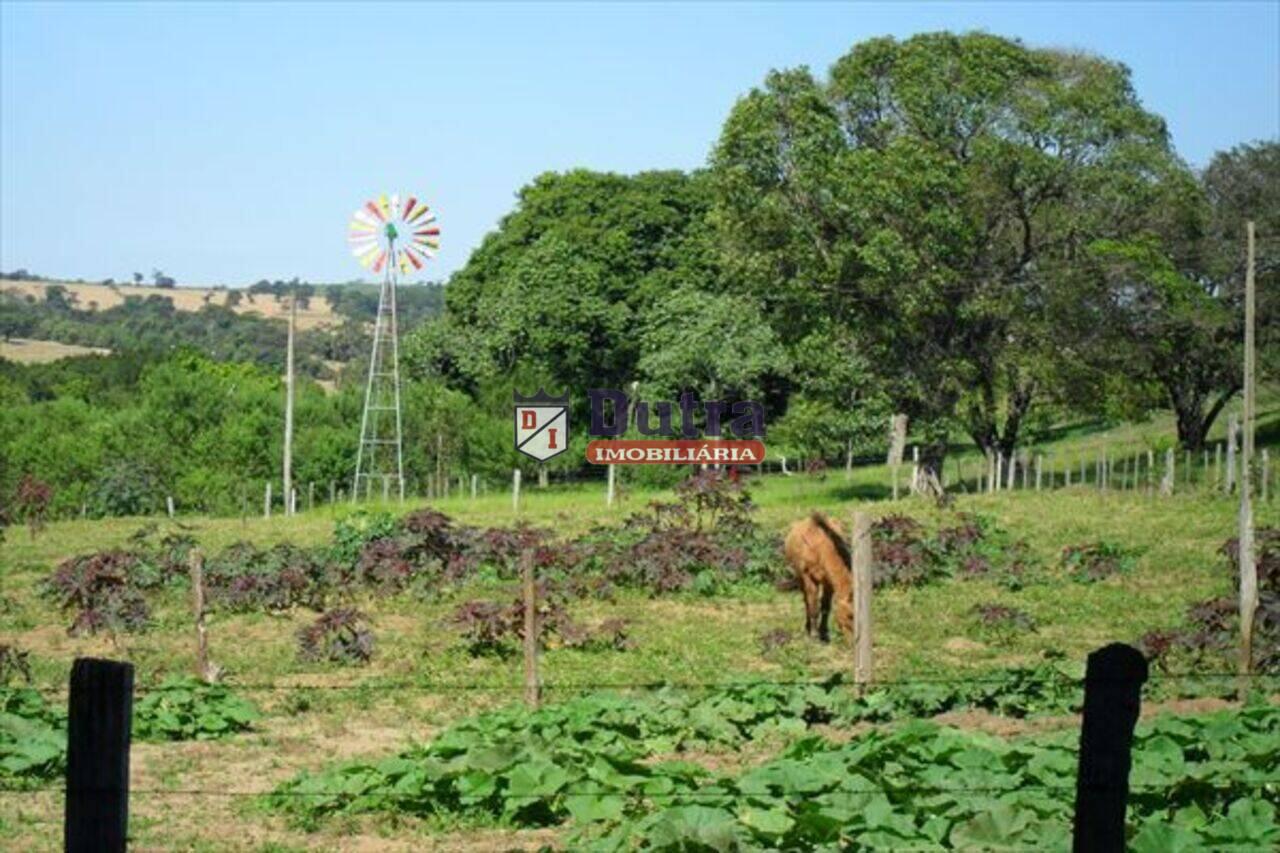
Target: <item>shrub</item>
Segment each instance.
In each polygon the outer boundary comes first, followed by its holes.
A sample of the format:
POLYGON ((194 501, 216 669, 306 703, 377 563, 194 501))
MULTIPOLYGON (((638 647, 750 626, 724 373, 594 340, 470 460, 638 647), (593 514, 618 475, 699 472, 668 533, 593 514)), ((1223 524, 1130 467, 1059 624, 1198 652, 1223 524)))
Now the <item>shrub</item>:
MULTIPOLYGON (((606 619, 592 629, 576 621, 569 614, 565 585, 542 580, 537 583, 537 620, 540 646, 546 648, 555 647, 598 651, 613 650, 622 651, 633 647, 626 619, 606 619)), ((522 596, 505 605, 490 601, 468 601, 456 608, 448 621, 459 630, 466 649, 473 656, 490 655, 509 656, 524 637, 524 604, 522 596)))
POLYGON ((977 604, 972 611, 979 631, 992 635, 1001 642, 1007 642, 1020 633, 1034 632, 1037 626, 1033 617, 1025 611, 1014 607, 997 604, 977 604))
POLYGON ((388 513, 378 512, 357 511, 340 519, 335 523, 332 552, 333 559, 341 564, 350 565, 354 564, 368 543, 378 539, 391 538, 399 531, 396 519, 388 513))
POLYGON ((28 473, 23 476, 17 486, 13 500, 13 505, 19 518, 23 520, 28 527, 31 539, 35 539, 38 533, 44 529, 50 504, 53 496, 53 490, 51 486, 28 473))
POLYGON ((514 632, 509 608, 495 602, 478 600, 465 602, 456 608, 450 619, 451 624, 459 628, 467 650, 473 656, 509 654, 512 650, 509 641, 514 632))
POLYGON ((947 574, 945 565, 926 538, 922 525, 911 517, 899 514, 891 514, 876 520, 872 526, 872 542, 874 565, 873 584, 877 586, 894 585, 914 586, 921 585, 947 574))
POLYGON ((301 659, 312 661, 330 661, 339 663, 364 664, 371 659, 373 652, 373 635, 363 614, 352 608, 340 608, 323 613, 314 623, 299 630, 298 636, 301 659))
POLYGON ((159 523, 151 522, 136 530, 129 538, 130 552, 136 559, 130 571, 130 584, 142 589, 149 589, 187 580, 190 554, 196 543, 185 525, 174 524, 164 527, 159 523))
MULTIPOLYGON (((1238 591, 1239 571, 1239 539, 1231 538, 1219 548, 1236 590, 1236 594, 1202 601, 1188 607, 1186 625, 1149 632, 1138 641, 1139 646, 1152 662, 1162 669, 1169 669, 1170 658, 1181 655, 1200 665, 1211 659, 1220 667, 1223 663, 1233 663, 1237 652, 1239 633, 1238 591)), ((1255 550, 1258 578, 1258 608, 1254 617, 1253 669, 1262 673, 1280 673, 1280 527, 1262 527, 1255 530, 1255 550)))
POLYGON ((1127 573, 1133 569, 1140 552, 1104 541, 1064 547, 1062 554, 1062 564, 1071 578, 1079 582, 1088 583, 1102 580, 1116 574, 1127 573))
POLYGON ((333 582, 332 573, 322 551, 304 549, 288 544, 281 544, 264 551, 242 541, 232 545, 205 563, 205 580, 210 606, 236 612, 262 609, 279 611, 298 606, 322 608, 333 582))
POLYGON ((130 581, 130 573, 137 563, 137 557, 117 549, 72 558, 61 563, 44 585, 45 594, 56 600, 62 610, 75 612, 75 617, 67 632, 73 636, 96 633, 101 630, 128 632, 140 630, 147 624, 149 614, 146 603, 138 589, 130 581))
POLYGON ((148 689, 134 707, 133 732, 136 737, 145 740, 173 741, 214 739, 249 729, 253 721, 259 716, 257 710, 246 700, 236 695, 225 685, 209 684, 194 677, 169 678, 157 687, 148 689))

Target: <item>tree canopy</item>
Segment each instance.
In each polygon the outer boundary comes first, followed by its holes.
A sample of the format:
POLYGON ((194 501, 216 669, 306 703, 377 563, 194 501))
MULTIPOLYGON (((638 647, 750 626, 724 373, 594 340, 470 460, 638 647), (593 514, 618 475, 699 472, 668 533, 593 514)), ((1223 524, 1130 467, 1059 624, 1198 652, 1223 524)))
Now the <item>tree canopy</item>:
POLYGON ((1129 234, 1165 172, 1178 169, 1162 120, 1142 108, 1124 67, 1090 55, 1030 48, 994 35, 937 33, 899 41, 885 37, 861 43, 835 63, 827 80, 819 81, 805 68, 774 72, 734 106, 712 157, 716 220, 725 245, 726 279, 765 299, 783 335, 798 335, 812 316, 830 316, 850 327, 895 407, 911 416, 931 439, 925 462, 937 465, 950 429, 959 424, 982 448, 1008 448, 1033 400, 1052 393, 1054 368, 1072 353, 1057 334, 1057 307, 1070 299, 1066 269, 1094 240, 1129 234))

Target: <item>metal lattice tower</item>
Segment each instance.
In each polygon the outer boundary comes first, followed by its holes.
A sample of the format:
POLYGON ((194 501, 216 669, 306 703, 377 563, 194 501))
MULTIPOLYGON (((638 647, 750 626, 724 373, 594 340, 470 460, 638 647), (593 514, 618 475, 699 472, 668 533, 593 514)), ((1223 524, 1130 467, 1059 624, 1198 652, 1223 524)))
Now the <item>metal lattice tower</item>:
POLYGON ((439 230, 429 206, 409 195, 402 204, 399 195, 383 196, 368 202, 354 214, 349 227, 349 240, 353 253, 363 266, 383 275, 375 324, 355 474, 352 489, 352 502, 377 493, 385 498, 394 493, 403 502, 405 492, 396 297, 398 274, 421 269, 439 248, 439 230))
MULTIPOLYGON (((353 492, 353 502, 361 496, 370 497, 377 489, 384 497, 394 490, 400 500, 404 499, 402 424, 398 359, 398 327, 396 303, 397 278, 394 264, 387 264, 381 287, 373 337, 353 492)), ((396 237, 395 224, 387 223, 386 231, 393 256, 396 237)))

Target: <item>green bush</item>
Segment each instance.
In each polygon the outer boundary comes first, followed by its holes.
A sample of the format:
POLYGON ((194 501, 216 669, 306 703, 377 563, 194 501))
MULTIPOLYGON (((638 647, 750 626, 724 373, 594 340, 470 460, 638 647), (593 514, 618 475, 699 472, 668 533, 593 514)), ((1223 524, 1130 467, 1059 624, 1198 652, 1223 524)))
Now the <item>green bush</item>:
POLYGON ((29 687, 0 687, 0 788, 19 788, 30 787, 43 781, 56 778, 64 772, 66 756, 66 722, 64 713, 47 704, 39 692, 29 687))
POLYGON ((133 735, 142 740, 171 741, 215 739, 249 729, 259 715, 253 705, 221 684, 209 684, 191 676, 169 678, 158 686, 148 689, 134 707, 133 735))

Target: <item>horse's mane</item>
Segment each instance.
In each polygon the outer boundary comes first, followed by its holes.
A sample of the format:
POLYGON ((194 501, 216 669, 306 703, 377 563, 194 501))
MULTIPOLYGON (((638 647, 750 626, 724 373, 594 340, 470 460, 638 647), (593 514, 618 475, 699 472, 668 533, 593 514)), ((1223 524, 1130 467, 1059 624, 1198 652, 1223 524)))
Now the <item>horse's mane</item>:
POLYGON ((822 513, 813 512, 810 519, 827 537, 832 543, 846 570, 851 570, 851 557, 848 545, 844 537, 831 528, 826 517, 822 513))

